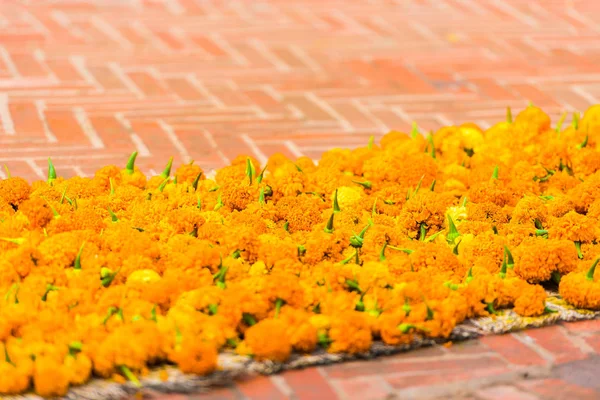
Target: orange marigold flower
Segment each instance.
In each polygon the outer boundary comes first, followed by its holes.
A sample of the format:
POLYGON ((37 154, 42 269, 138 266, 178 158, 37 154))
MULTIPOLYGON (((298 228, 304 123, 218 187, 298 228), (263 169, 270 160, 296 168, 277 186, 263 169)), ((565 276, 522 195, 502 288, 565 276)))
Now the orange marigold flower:
POLYGON ((338 353, 343 352, 351 354, 365 352, 370 349, 372 341, 370 326, 368 316, 363 313, 351 310, 343 312, 332 316, 330 329, 328 335, 332 342, 328 350, 330 353, 338 353))
POLYGON ((264 360, 270 360, 284 362, 288 359, 291 353, 292 347, 289 336, 287 334, 287 328, 284 320, 272 319, 265 319, 250 327, 245 333, 245 342, 254 358, 259 361, 264 360))

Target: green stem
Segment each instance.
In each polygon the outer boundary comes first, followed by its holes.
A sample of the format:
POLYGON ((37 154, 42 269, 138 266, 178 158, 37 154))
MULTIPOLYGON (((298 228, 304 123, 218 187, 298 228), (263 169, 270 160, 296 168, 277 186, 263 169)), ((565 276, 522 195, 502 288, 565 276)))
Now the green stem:
POLYGON ((111 207, 107 207, 107 209, 111 218, 112 222, 115 223, 119 221, 118 217, 116 215, 110 208, 111 207))
POLYGON ((242 317, 244 322, 249 326, 252 326, 256 324, 257 322, 253 315, 247 313, 243 313, 242 317))
POLYGON ((355 291, 359 293, 362 293, 362 291, 358 284, 358 282, 354 280, 348 279, 346 279, 345 283, 350 289, 350 291, 355 291))
POLYGON ((202 176, 202 172, 200 172, 193 181, 192 186, 196 192, 200 178, 202 176))
POLYGON ((218 312, 218 308, 217 304, 210 304, 208 305, 209 315, 216 315, 218 312))
POLYGON ((222 201, 222 196, 220 192, 219 195, 217 199, 217 203, 212 210, 217 211, 224 206, 224 203, 222 201))
POLYGON ((141 383, 140 382, 133 372, 126 366, 125 365, 121 365, 120 367, 119 365, 119 369, 123 375, 137 387, 141 387, 141 383))
POLYGON ((564 112, 557 123, 556 130, 557 133, 560 134, 562 129, 562 125, 567 115, 567 112, 564 112))
POLYGON ((306 251, 306 247, 303 245, 298 245, 298 256, 300 257, 305 255, 306 251))
POLYGON ((551 274, 551 280, 558 285, 560 284, 561 278, 562 278, 560 273, 557 271, 553 271, 551 274))
POLYGON ((418 127, 416 122, 414 122, 412 123, 411 134, 411 138, 414 139, 420 134, 418 130, 418 127))
POLYGON ((333 233, 334 229, 334 216, 335 210, 334 213, 332 213, 328 221, 324 230, 327 233, 333 233))
POLYGON ((83 242, 79 250, 74 262, 74 269, 76 269, 80 270, 81 268, 81 257, 83 249, 85 245, 85 242, 83 242))
POLYGON ((82 351, 82 346, 83 346, 82 342, 78 341, 74 341, 68 344, 69 351, 69 354, 73 356, 78 353, 82 351))
POLYGON ((452 251, 454 255, 459 255, 459 246, 462 241, 463 240, 459 240, 455 245, 456 246, 454 246, 452 251))
POLYGON ((541 236, 547 238, 548 234, 548 230, 544 229, 536 229, 535 233, 537 237, 538 236, 541 236))
POLYGON ((420 189, 422 184, 423 178, 424 180, 425 175, 422 175, 418 182, 416 187, 411 197, 416 195, 420 189))
POLYGON ((399 251, 405 252, 407 254, 411 254, 415 251, 414 250, 403 248, 396 247, 394 246, 389 246, 388 244, 387 248, 388 248, 399 251))
POLYGON ((381 262, 382 262, 386 260, 385 251, 388 245, 388 242, 384 242, 384 243, 380 251, 379 258, 381 262))
POLYGON ((504 246, 504 251, 508 268, 513 269, 515 264, 513 256, 507 246, 504 246))
POLYGON ((496 165, 492 174, 492 179, 497 180, 499 179, 499 167, 497 166, 496 165))
POLYGON ((419 228, 419 239, 424 242, 427 232, 426 224, 423 222, 421 222, 419 228))
POLYGON ((278 318, 278 315, 279 317, 281 307, 285 304, 285 301, 283 299, 279 298, 277 298, 275 302, 275 313, 274 318, 278 318))
POLYGON ((460 235, 460 234, 450 214, 447 215, 448 219, 449 231, 447 236, 447 240, 448 244, 453 244, 455 241, 460 235))
POLYGON ((507 107, 506 116, 506 120, 508 124, 512 124, 513 122, 512 112, 510 107, 507 107))
POLYGON ((336 189, 334 194, 333 205, 333 212, 336 213, 340 212, 341 210, 338 201, 338 189, 336 189))
POLYGON ((590 281, 593 281, 594 279, 595 270, 597 265, 600 260, 600 258, 597 258, 591 267, 588 271, 586 275, 586 279, 590 281))
POLYGON ((472 267, 470 267, 467 273, 467 276, 465 280, 465 283, 470 283, 474 278, 472 271, 472 267))
POLYGON ((168 162, 165 168, 160 175, 163 179, 169 178, 170 176, 171 171, 173 162, 173 157, 171 157, 168 162))
POLYGON ((135 163, 138 153, 137 151, 134 151, 129 158, 125 169, 127 174, 132 175, 134 172, 135 163))
POLYGON ((411 308, 407 298, 405 298, 405 301, 402 307, 402 309, 405 313, 406 316, 409 316, 411 312, 412 308, 411 308))
POLYGON ((341 261, 341 264, 345 265, 345 264, 349 263, 352 259, 356 257, 358 253, 358 250, 355 250, 355 254, 354 252, 352 255, 345 259, 341 261))
POLYGON ((579 259, 583 259, 584 257, 581 250, 581 242, 579 241, 575 241, 574 243, 576 248, 578 257, 579 259))
POLYGON ((586 133, 586 135, 583 141, 583 142, 578 145, 577 146, 578 149, 581 149, 586 147, 588 143, 589 137, 588 133, 586 133))
POLYGON ((256 176, 256 181, 259 183, 261 183, 264 178, 264 174, 267 168, 268 163, 261 171, 257 177, 256 176))
POLYGON ((430 186, 430 191, 433 192, 434 192, 436 184, 436 180, 434 179, 430 186))
POLYGON ((25 238, 14 238, 0 237, 0 241, 1 240, 15 244, 20 245, 21 245, 25 242, 25 238))
POLYGON ((508 267, 506 257, 506 253, 504 253, 503 261, 501 266, 501 270, 499 274, 499 275, 501 279, 505 279, 507 272, 508 267))
POLYGON ((53 163, 49 157, 48 159, 48 178, 47 180, 48 184, 51 184, 57 177, 56 171, 54 166, 53 163))
POLYGON ((324 347, 328 347, 333 341, 332 338, 331 340, 327 334, 328 333, 320 332, 318 334, 318 344, 324 347))
POLYGON ((46 284, 46 289, 42 297, 42 301, 44 301, 44 303, 47 299, 47 295, 52 291, 56 291, 59 289, 55 286, 50 284, 46 284))
POLYGON ((222 289, 226 288, 225 280, 226 278, 226 274, 228 270, 228 267, 225 267, 221 266, 221 267, 217 273, 213 275, 213 279, 215 282, 216 286, 222 289))
POLYGON ((372 187, 372 183, 369 181, 359 181, 353 180, 352 182, 362 186, 366 189, 371 189, 372 187))
POLYGON ((251 162, 250 158, 247 158, 246 161, 246 175, 248 176, 249 180, 249 184, 252 185, 253 179, 253 178, 255 175, 255 168, 252 162, 251 162))

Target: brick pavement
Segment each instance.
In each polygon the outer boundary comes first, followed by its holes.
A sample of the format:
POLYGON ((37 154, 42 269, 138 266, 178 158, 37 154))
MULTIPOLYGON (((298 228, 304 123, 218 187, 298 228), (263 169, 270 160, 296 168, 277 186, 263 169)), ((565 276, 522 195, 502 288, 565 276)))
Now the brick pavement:
MULTIPOLYGON (((147 173, 160 169, 172 154, 178 163, 193 160, 207 170, 221 167, 240 154, 252 154, 261 161, 277 151, 292 157, 306 155, 315 158, 333 146, 354 146, 366 143, 370 135, 380 136, 391 129, 406 131, 415 120, 424 132, 449 124, 473 120, 484 128, 503 117, 506 105, 517 111, 530 101, 550 112, 555 122, 564 111, 581 111, 600 100, 600 2, 587 0, 522 1, 518 0, 351 0, 254 0, 250 1, 188 0, 1 0, 0 5, 0 164, 7 164, 12 174, 35 180, 45 175, 46 158, 52 157, 61 176, 88 175, 107 163, 123 163, 129 151, 139 151, 138 163, 147 173)), ((600 371, 600 322, 593 321, 491 338, 452 347, 429 349, 376 361, 289 372, 273 378, 259 378, 204 395, 179 398, 244 398, 277 399, 381 398, 393 393, 404 400, 425 394, 475 399, 600 398, 597 384, 584 371, 600 371)))
POLYGON ((150 398, 165 400, 216 400, 220 399, 269 400, 281 399, 300 400, 368 400, 395 399, 402 400, 425 399, 443 400, 447 399, 482 400, 565 400, 570 399, 585 400, 600 399, 600 319, 582 322, 569 323, 505 335, 491 336, 478 340, 454 344, 449 347, 439 346, 369 361, 361 361, 290 371, 271 377, 254 377, 238 382, 233 386, 217 389, 203 394, 187 395, 157 395, 150 398))

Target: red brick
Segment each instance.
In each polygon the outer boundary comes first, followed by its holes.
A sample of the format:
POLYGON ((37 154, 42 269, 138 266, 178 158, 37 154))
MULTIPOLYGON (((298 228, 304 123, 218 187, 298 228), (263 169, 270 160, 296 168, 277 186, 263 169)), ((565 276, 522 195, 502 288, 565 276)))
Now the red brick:
POLYGON ((186 397, 186 400, 232 400, 241 399, 240 393, 234 388, 217 388, 211 389, 204 393, 191 395, 186 397))
POLYGON ((595 319, 593 320, 589 320, 574 322, 565 322, 561 324, 566 327, 569 331, 577 333, 600 332, 600 319, 595 319))
POLYGON ((455 355, 468 355, 477 354, 490 353, 490 349, 478 340, 467 340, 469 341, 458 342, 454 343, 446 349, 450 354, 455 355))
POLYGON ((47 70, 45 70, 38 60, 37 60, 30 54, 10 54, 13 61, 21 75, 28 77, 36 77, 47 76, 48 74, 47 70))
POLYGON ((393 387, 397 389, 404 389, 427 386, 440 385, 446 384, 452 382, 458 382, 481 379, 500 375, 509 372, 509 369, 504 367, 489 367, 481 366, 474 369, 459 370, 462 368, 457 368, 433 372, 423 371, 418 374, 410 373, 411 372, 395 375, 385 375, 387 382, 393 387))
POLYGON ((504 385, 500 386, 495 386, 479 390, 476 393, 477 397, 481 398, 483 400, 536 400, 539 398, 536 396, 525 392, 513 386, 504 385))
POLYGON ((536 352, 518 340, 511 334, 504 334, 506 335, 490 336, 485 336, 481 338, 481 342, 512 364, 519 365, 544 365, 548 362, 536 352))
POLYGON ((154 77, 149 74, 145 73, 129 73, 128 75, 131 80, 148 96, 164 96, 168 94, 165 88, 160 85, 154 77))
POLYGON ((600 354, 600 333, 594 333, 589 336, 585 337, 584 339, 592 348, 596 353, 596 354, 600 354))
POLYGON ((215 56, 223 56, 226 54, 215 42, 208 38, 204 36, 195 36, 191 39, 206 51, 211 54, 215 56))
POLYGON ((355 362, 344 364, 330 366, 325 368, 328 376, 332 378, 341 378, 345 379, 359 376, 381 374, 393 374, 397 373, 414 374, 429 371, 468 370, 496 368, 501 368, 505 366, 505 362, 496 357, 481 356, 481 357, 459 359, 453 358, 424 359, 412 358, 410 354, 404 354, 396 358, 366 362, 355 362))
POLYGON ((336 395, 327 380, 326 381, 316 368, 310 368, 308 369, 285 371, 282 375, 288 385, 293 391, 295 398, 299 400, 322 400, 335 399, 336 395))
POLYGON ((90 122, 104 143, 110 144, 111 148, 118 151, 125 151, 130 152, 135 150, 135 146, 131 140, 130 134, 126 129, 116 118, 109 116, 95 116, 89 117, 90 122))
POLYGON ((40 118, 36 105, 31 102, 21 102, 17 103, 10 103, 9 108, 14 126, 15 130, 20 135, 25 135, 35 137, 45 137, 44 126, 42 121, 40 118))
POLYGON ((391 393, 391 389, 381 377, 370 377, 367 379, 351 379, 341 380, 337 382, 346 399, 363 400, 377 400, 384 399, 391 393))
POLYGON ((582 359, 586 357, 587 355, 574 345, 565 334, 562 327, 558 326, 552 326, 538 329, 533 329, 526 332, 526 335, 534 339, 536 344, 542 347, 551 353, 557 363, 562 363, 582 359))
POLYGON ((84 134, 81 127, 77 121, 73 113, 61 111, 45 111, 48 126, 53 135, 58 139, 59 143, 64 144, 82 144, 87 142, 87 139, 84 134))
POLYGON ((524 381, 518 384, 519 386, 527 390, 540 396, 545 400, 561 400, 566 399, 589 400, 596 400, 600 397, 600 393, 595 390, 574 385, 559 379, 542 379, 544 380, 524 381))
POLYGON ((273 382, 270 377, 260 376, 247 380, 238 382, 236 386, 242 394, 251 400, 272 400, 287 399, 288 397, 283 394, 273 382))

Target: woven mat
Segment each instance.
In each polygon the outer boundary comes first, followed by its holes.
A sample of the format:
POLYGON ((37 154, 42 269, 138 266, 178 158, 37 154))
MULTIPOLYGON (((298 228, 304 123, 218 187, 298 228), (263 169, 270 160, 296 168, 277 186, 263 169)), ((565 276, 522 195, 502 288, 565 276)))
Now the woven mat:
MULTIPOLYGON (((183 374, 176 367, 168 366, 154 370, 140 380, 142 385, 141 389, 130 383, 121 384, 108 380, 94 379, 82 386, 72 388, 64 399, 114 400, 121 399, 146 390, 167 393, 196 393, 206 391, 213 387, 226 385, 241 377, 258 374, 270 375, 284 370, 337 363, 351 360, 368 359, 409 351, 447 341, 448 339, 441 341, 417 338, 410 345, 396 346, 385 345, 381 342, 375 342, 368 353, 354 355, 340 354, 329 354, 321 349, 310 355, 293 355, 287 363, 263 362, 256 362, 248 357, 229 353, 223 353, 219 355, 220 370, 210 375, 201 377, 183 374), (168 372, 168 381, 162 381, 159 374, 163 368, 168 372)), ((449 340, 458 342, 476 338, 483 335, 500 334, 555 324, 561 321, 574 321, 600 318, 600 312, 576 309, 566 304, 554 290, 548 290, 547 307, 556 312, 533 318, 520 317, 511 310, 501 310, 497 316, 468 320, 455 327, 449 340)), ((5 399, 33 400, 43 398, 31 394, 1 398, 5 399)))

